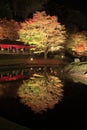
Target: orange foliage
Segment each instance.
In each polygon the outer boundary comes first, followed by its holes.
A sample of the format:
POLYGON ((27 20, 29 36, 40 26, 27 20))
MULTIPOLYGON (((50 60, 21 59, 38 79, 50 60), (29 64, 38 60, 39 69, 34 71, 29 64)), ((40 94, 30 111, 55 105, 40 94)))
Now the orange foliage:
POLYGON ((18 35, 19 23, 14 20, 0 19, 0 38, 1 40, 5 39, 14 40, 18 39, 18 35))
POLYGON ((70 40, 68 44, 68 48, 72 49, 70 50, 73 51, 75 52, 75 54, 80 55, 85 55, 83 54, 87 55, 87 33, 85 32, 81 32, 73 34, 70 36, 70 40))
POLYGON ((47 15, 45 11, 41 11, 43 12, 37 12, 33 14, 33 18, 32 19, 28 19, 21 23, 21 27, 19 31, 18 30, 19 36, 19 40, 24 42, 25 44, 28 43, 30 45, 35 45, 35 48, 34 53, 48 53, 50 51, 56 51, 63 47, 63 46, 65 43, 66 37, 66 33, 65 26, 61 24, 58 20, 56 16, 53 16, 47 15))

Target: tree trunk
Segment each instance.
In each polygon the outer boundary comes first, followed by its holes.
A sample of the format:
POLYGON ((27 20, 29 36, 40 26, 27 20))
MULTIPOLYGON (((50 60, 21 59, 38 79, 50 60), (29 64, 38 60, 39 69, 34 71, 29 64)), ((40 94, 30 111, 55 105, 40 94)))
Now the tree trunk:
MULTIPOLYGON (((48 79, 47 72, 47 66, 45 64, 44 68, 44 72, 45 82, 46 87, 47 85, 47 80, 48 82, 47 77, 48 79)), ((48 54, 47 49, 44 54, 44 59, 47 59, 47 52, 48 54)))
POLYGON ((49 52, 45 51, 44 55, 44 59, 47 59, 47 53, 49 52))

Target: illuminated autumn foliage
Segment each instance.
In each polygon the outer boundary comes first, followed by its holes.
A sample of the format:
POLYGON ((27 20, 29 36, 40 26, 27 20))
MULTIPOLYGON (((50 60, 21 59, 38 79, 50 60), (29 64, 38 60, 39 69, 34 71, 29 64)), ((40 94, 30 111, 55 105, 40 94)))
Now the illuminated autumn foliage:
POLYGON ((72 63, 67 65, 66 67, 65 65, 64 71, 65 77, 69 78, 67 79, 72 79, 74 82, 79 83, 86 84, 87 86, 87 62, 77 62, 79 63, 72 62, 72 63))
POLYGON ((17 34, 19 27, 19 23, 17 21, 13 20, 8 20, 4 18, 5 19, 0 19, 0 38, 1 40, 5 39, 14 40, 18 39, 18 32, 17 34))
POLYGON ((37 74, 33 74, 33 76, 28 80, 24 81, 24 83, 19 87, 18 92, 18 96, 20 97, 20 101, 25 105, 28 107, 30 107, 34 112, 39 113, 40 113, 47 110, 47 109, 51 109, 54 108, 55 104, 57 104, 60 100, 61 102, 61 100, 63 96, 63 88, 62 90, 63 85, 61 81, 58 77, 50 75, 47 76, 47 78, 43 75, 37 74))
POLYGON ((50 51, 56 51, 60 49, 61 48, 63 48, 63 45, 65 41, 66 36, 65 38, 65 35, 66 33, 64 25, 61 25, 61 24, 58 20, 56 16, 51 16, 46 14, 45 11, 41 11, 43 12, 38 12, 34 13, 33 18, 25 20, 24 22, 21 22, 21 27, 19 31, 18 32, 19 36, 19 40, 24 42, 26 44, 35 45, 34 52, 35 53, 40 53, 42 52, 46 54, 45 56, 46 58, 47 53, 50 51))
POLYGON ((67 47, 73 52, 77 55, 82 56, 80 55, 84 56, 82 55, 87 56, 87 33, 86 32, 82 32, 80 33, 76 33, 71 35, 69 40, 68 45, 67 47))

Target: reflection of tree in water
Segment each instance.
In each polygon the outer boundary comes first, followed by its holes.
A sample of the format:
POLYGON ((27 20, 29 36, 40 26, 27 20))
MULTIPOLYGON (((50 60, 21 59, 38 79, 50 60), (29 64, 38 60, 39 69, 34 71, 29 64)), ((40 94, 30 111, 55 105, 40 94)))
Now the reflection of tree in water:
POLYGON ((4 96, 5 98, 5 96, 14 97, 16 96, 17 98, 17 94, 16 94, 19 86, 22 84, 22 81, 16 81, 14 82, 6 82, 0 83, 0 96, 4 96))
POLYGON ((66 66, 65 66, 64 70, 64 74, 63 75, 66 80, 66 78, 72 80, 76 83, 81 83, 87 85, 87 62, 76 62, 78 63, 73 62, 72 63, 66 66))
POLYGON ((28 80, 24 81, 24 83, 19 87, 18 92, 18 96, 20 97, 20 101, 24 104, 31 108, 34 112, 39 113, 43 111, 46 111, 46 109, 50 109, 54 108, 55 104, 56 104, 62 99, 63 95, 63 88, 62 90, 63 85, 61 81, 58 77, 50 75, 47 75, 47 80, 46 77, 44 75, 40 74, 33 74, 33 76, 28 80))

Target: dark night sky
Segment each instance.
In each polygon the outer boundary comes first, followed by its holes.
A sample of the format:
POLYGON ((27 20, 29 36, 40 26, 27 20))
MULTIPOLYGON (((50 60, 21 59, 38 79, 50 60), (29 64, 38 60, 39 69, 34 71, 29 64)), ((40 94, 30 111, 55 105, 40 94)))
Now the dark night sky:
MULTIPOLYGON (((59 3, 65 6, 66 7, 73 9, 79 10, 84 13, 87 13, 87 5, 85 0, 53 0, 54 1, 54 2, 59 3)), ((49 0, 51 1, 52 1, 52 0, 49 0)))
MULTIPOLYGON (((64 5, 66 9, 67 8, 68 8, 81 11, 83 13, 87 14, 87 12, 86 1, 84 0, 47 0, 55 3, 56 3, 60 5, 64 5)), ((36 4, 36 2, 32 2, 33 1, 36 1, 34 0, 29 0, 31 1, 31 5, 30 6, 31 8, 32 6, 31 10, 32 12, 32 7, 33 8, 34 11, 34 7, 36 10, 36 7, 38 4, 36 4)), ((0 0, 0 3, 4 3, 6 4, 6 2, 11 2, 12 2, 14 5, 15 2, 14 3, 11 1, 15 1, 14 0, 0 0)), ((24 11, 23 5, 24 0, 19 0, 20 6, 19 4, 20 9, 22 9, 22 7, 24 11)), ((20 12, 23 10, 19 10, 19 7, 17 11, 18 13, 22 13, 20 12)), ((2 9, 5 9, 5 5, 4 5, 0 7, 2 8, 0 9, 4 8, 2 9)), ((47 8, 49 8, 50 5, 48 3, 47 7, 48 6, 47 8)), ((52 11, 54 9, 55 10, 53 6, 52 11)), ((16 0, 17 3, 19 1, 17 0, 16 0)), ((6 15, 8 13, 7 11, 6 15)), ((38 3, 38 0, 37 1, 37 3, 38 3)), ((40 0, 42 1, 44 0, 40 0)), ((5 12, 4 10, 3 12, 5 12)), ((1 5, 3 4, 0 4, 1 5)))

